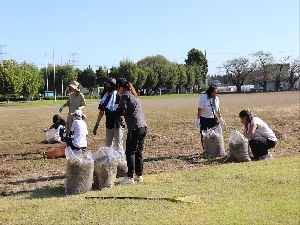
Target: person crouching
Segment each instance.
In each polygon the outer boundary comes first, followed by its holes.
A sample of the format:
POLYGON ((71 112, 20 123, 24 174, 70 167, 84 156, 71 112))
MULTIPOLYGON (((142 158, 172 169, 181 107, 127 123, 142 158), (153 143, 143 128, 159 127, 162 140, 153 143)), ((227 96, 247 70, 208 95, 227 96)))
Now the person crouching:
POLYGON ((66 144, 72 148, 72 150, 85 150, 87 146, 87 137, 88 133, 86 121, 85 122, 86 116, 83 114, 82 114, 81 110, 76 110, 71 114, 73 117, 73 121, 70 131, 72 134, 72 136, 66 138, 66 144))

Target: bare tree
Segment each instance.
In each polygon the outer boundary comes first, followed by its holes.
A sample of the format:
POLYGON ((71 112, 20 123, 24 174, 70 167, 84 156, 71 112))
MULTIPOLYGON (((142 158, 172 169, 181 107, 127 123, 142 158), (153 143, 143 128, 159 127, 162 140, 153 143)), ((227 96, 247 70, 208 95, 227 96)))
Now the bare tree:
POLYGON ((275 67, 275 72, 276 70, 275 77, 275 89, 276 91, 280 90, 282 79, 283 81, 284 77, 287 77, 287 73, 289 66, 290 65, 286 63, 288 59, 290 59, 291 56, 287 56, 279 63, 274 65, 275 67))
POLYGON ((251 54, 255 59, 255 60, 253 64, 253 68, 255 68, 255 74, 257 75, 256 80, 262 85, 264 93, 265 92, 267 91, 267 83, 271 81, 272 79, 272 74, 274 74, 274 59, 271 53, 267 53, 262 51, 259 51, 251 54))
POLYGON ((241 92, 241 86, 244 84, 245 80, 250 73, 251 71, 249 64, 249 59, 240 57, 242 58, 237 58, 230 60, 229 60, 223 64, 222 68, 225 70, 225 75, 229 82, 230 82, 237 87, 237 92, 241 92))
POLYGON ((291 64, 289 71, 289 90, 293 90, 295 87, 295 83, 299 80, 300 76, 300 57, 299 57, 295 59, 294 59, 291 64))

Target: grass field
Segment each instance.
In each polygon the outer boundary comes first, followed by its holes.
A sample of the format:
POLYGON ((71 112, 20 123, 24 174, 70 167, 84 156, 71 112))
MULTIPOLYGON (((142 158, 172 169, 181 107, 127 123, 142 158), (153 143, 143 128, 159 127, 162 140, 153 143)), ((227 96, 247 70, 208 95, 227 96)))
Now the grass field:
MULTIPOLYGON (((0 104, 1 115, 0 120, 1 127, 0 156, 1 161, 0 170, 0 224, 7 224, 300 224, 300 181, 299 177, 300 127, 300 92, 274 92, 270 93, 235 94, 220 94, 221 112, 228 125, 222 126, 226 153, 228 153, 228 138, 232 130, 243 130, 238 115, 240 110, 249 108, 254 114, 267 122, 278 138, 278 143, 272 151, 274 159, 267 161, 255 161, 248 163, 224 163, 222 158, 203 159, 199 131, 195 126, 195 122, 199 95, 170 96, 147 98, 140 97, 149 128, 145 144, 144 155, 145 166, 144 183, 131 186, 117 186, 107 191, 93 190, 85 194, 67 197, 64 196, 64 184, 66 165, 66 158, 44 159, 40 153, 63 146, 63 144, 46 144, 43 129, 51 125, 53 115, 57 113, 62 101, 52 102, 31 102, 14 105, 0 104), (193 194, 200 195, 200 201, 196 204, 175 203, 166 201, 126 200, 109 200, 85 199, 85 196, 146 196, 169 197, 177 195, 184 196, 193 194)), ((104 120, 100 124, 97 136, 92 135, 92 131, 98 112, 96 100, 88 100, 88 105, 84 110, 90 132, 88 150, 93 152, 104 142, 105 132, 104 120)), ((64 109, 61 115, 66 118, 68 109, 64 109)))

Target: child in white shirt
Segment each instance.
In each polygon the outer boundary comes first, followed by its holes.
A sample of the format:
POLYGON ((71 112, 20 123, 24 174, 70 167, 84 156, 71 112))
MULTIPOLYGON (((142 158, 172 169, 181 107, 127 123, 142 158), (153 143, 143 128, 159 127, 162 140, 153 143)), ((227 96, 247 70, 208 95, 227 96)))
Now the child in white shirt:
POLYGON ((87 125, 85 121, 86 116, 83 114, 82 114, 81 110, 76 110, 71 114, 73 117, 73 122, 70 130, 72 133, 73 138, 66 138, 67 147, 68 146, 69 146, 74 150, 81 150, 79 149, 85 150, 85 149, 87 146, 87 136, 88 134, 87 125))

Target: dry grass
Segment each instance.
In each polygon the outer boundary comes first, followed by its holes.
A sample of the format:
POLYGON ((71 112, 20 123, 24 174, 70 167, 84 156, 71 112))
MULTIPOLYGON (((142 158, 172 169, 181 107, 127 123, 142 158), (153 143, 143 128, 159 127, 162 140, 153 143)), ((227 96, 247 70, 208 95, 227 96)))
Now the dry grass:
MULTIPOLYGON (((13 107, 1 107, 0 130, 1 134, 0 151, 0 193, 8 196, 18 193, 30 191, 56 185, 63 185, 66 169, 66 158, 44 159, 40 153, 58 148, 65 144, 44 144, 45 136, 43 129, 51 125, 52 116, 58 112, 60 102, 56 106, 34 107, 21 108, 13 107)), ((195 125, 197 106, 199 95, 192 95, 184 98, 142 99, 143 108, 149 128, 144 150, 145 174, 149 174, 190 169, 209 166, 216 166, 221 163, 221 159, 203 159, 199 133, 195 125)), ((239 120, 238 115, 240 110, 249 108, 253 113, 264 120, 274 131, 278 138, 278 145, 271 151, 276 158, 299 154, 300 128, 299 106, 300 92, 276 92, 271 93, 231 94, 221 94, 220 99, 222 114, 227 123, 223 128, 223 133, 226 153, 228 153, 228 138, 231 131, 235 129, 241 131, 242 125, 239 120)), ((89 139, 88 150, 95 152, 100 144, 104 143, 105 134, 104 119, 100 124, 97 136, 92 135, 92 130, 98 114, 97 103, 90 103, 83 112, 88 116, 89 139)), ((62 111, 62 117, 66 118, 67 110, 62 111)))

